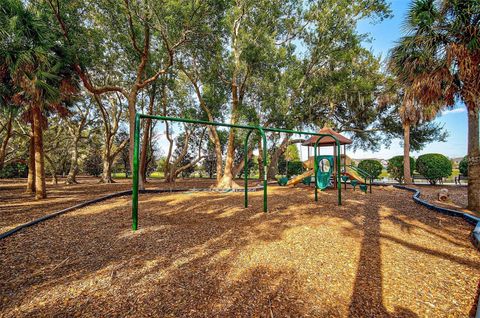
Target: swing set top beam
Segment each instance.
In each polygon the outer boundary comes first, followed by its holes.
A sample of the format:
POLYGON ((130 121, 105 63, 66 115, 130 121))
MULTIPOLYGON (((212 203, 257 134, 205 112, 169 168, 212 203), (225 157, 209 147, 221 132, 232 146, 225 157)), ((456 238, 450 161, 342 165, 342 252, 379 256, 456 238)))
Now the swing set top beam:
MULTIPOLYGON (((149 119, 165 121, 186 123, 225 127, 230 128, 247 129, 249 131, 245 139, 245 148, 252 131, 258 131, 262 138, 263 144, 263 148, 266 149, 266 139, 265 132, 274 132, 305 135, 319 136, 315 144, 315 149, 322 138, 327 137, 333 138, 338 149, 340 149, 340 142, 334 135, 277 128, 271 128, 258 126, 254 126, 234 124, 230 124, 183 118, 163 116, 149 115, 138 113, 135 115, 134 138, 133 172, 132 207, 132 230, 135 231, 138 227, 138 208, 139 178, 140 132, 140 119, 149 119)), ((263 183, 264 188, 263 201, 263 210, 267 213, 267 173, 265 171, 263 183)), ((248 207, 248 190, 245 182, 245 207, 248 207)), ((263 161, 264 169, 266 170, 267 166, 266 157, 266 151, 264 151, 263 161)), ((338 204, 341 205, 341 187, 338 187, 338 204)), ((315 198, 316 202, 318 189, 317 184, 315 181, 315 198)), ((340 175, 338 172, 337 177, 340 181, 340 175)), ((315 175, 317 171, 317 167, 315 167, 315 175)), ((337 167, 339 172, 340 166, 337 167)), ((338 164, 341 161, 337 160, 338 164)), ((245 179, 248 177, 245 174, 245 179)), ((338 151, 337 154, 341 153, 338 151)))
POLYGON ((192 119, 175 117, 163 116, 150 115, 138 113, 136 115, 136 123, 138 119, 153 119, 165 121, 178 122, 197 124, 226 127, 230 128, 234 128, 254 130, 262 129, 269 132, 279 132, 295 134, 316 136, 325 137, 332 137, 335 141, 335 143, 340 143, 337 137, 331 134, 328 134, 309 132, 293 130, 277 128, 272 128, 257 126, 242 125, 236 124, 231 124, 192 119))

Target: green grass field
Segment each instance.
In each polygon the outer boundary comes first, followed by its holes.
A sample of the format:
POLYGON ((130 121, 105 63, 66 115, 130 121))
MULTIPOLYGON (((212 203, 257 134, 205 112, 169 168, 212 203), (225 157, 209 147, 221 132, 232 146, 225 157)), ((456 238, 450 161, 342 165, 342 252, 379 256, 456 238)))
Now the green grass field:
MULTIPOLYGON (((126 176, 125 172, 118 172, 116 173, 112 173, 112 177, 116 179, 125 179, 126 177, 126 176)), ((162 172, 154 172, 148 177, 153 178, 158 178, 160 179, 164 177, 164 173, 162 172)), ((132 175, 129 175, 129 179, 130 177, 132 175)))

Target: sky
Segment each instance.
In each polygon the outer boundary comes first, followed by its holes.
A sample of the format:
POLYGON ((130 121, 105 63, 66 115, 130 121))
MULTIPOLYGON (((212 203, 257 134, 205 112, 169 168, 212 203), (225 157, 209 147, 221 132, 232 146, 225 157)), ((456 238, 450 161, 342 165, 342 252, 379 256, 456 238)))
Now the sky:
MULTIPOLYGON (((391 3, 391 9, 394 17, 375 24, 370 23, 370 21, 361 21, 358 26, 359 33, 369 33, 372 41, 363 43, 365 47, 370 49, 378 56, 385 58, 388 54, 389 49, 394 46, 396 41, 402 36, 402 24, 410 3, 408 0, 393 0, 391 3)), ((446 142, 435 142, 428 145, 420 152, 412 152, 412 156, 416 157, 421 154, 426 153, 441 153, 451 158, 465 156, 467 151, 467 114, 464 105, 458 105, 452 110, 445 110, 434 122, 441 123, 448 132, 449 136, 446 142)), ((394 140, 389 149, 383 147, 380 151, 375 153, 360 151, 348 154, 354 158, 377 158, 388 159, 394 156, 403 154, 403 149, 399 140, 394 140)))

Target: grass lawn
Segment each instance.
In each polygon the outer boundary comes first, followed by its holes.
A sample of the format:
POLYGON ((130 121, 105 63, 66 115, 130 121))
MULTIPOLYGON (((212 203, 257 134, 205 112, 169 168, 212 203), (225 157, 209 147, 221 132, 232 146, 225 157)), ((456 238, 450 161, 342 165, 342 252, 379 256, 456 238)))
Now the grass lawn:
MULTIPOLYGON (((125 179, 126 177, 126 176, 125 172, 115 172, 117 173, 112 173, 112 177, 116 179, 125 179)), ((149 178, 160 178, 158 179, 164 178, 164 174, 165 173, 156 171, 150 174, 149 178)), ((129 175, 129 179, 131 176, 132 175, 129 175)))

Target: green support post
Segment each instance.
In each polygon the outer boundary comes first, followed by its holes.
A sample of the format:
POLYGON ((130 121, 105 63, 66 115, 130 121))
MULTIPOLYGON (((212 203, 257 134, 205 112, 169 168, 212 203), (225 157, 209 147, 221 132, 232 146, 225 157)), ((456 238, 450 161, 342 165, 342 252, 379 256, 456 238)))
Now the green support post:
POLYGON ((342 205, 341 198, 341 175, 340 177, 341 171, 341 162, 340 145, 339 141, 335 137, 335 141, 337 146, 337 171, 336 175, 337 179, 337 193, 338 199, 337 197, 338 203, 338 205, 342 205))
POLYGON ((132 230, 136 231, 138 227, 138 194, 139 172, 139 149, 140 127, 140 121, 141 115, 137 113, 135 117, 134 136, 134 143, 133 166, 133 178, 132 201, 132 230))
POLYGON ((248 157, 248 141, 249 137, 253 130, 249 130, 245 138, 244 143, 244 207, 247 208, 248 206, 248 157))
POLYGON ((263 165, 264 169, 263 192, 263 210, 266 214, 268 208, 267 207, 267 184, 268 186, 267 177, 267 171, 268 173, 267 164, 267 149, 266 136, 264 130, 260 127, 257 128, 260 133, 262 138, 263 148, 262 155, 263 153, 263 165))
MULTIPOLYGON (((264 173, 263 186, 264 190, 263 197, 263 212, 267 212, 268 208, 267 199, 267 188, 268 184, 267 179, 267 160, 266 141, 266 137, 263 127, 256 127, 253 129, 259 130, 262 140, 262 144, 265 151, 261 152, 263 153, 262 163, 263 161, 264 173)), ((248 175, 247 177, 248 169, 248 140, 253 130, 252 128, 248 132, 245 138, 244 145, 244 205, 246 209, 248 206, 248 175)))

